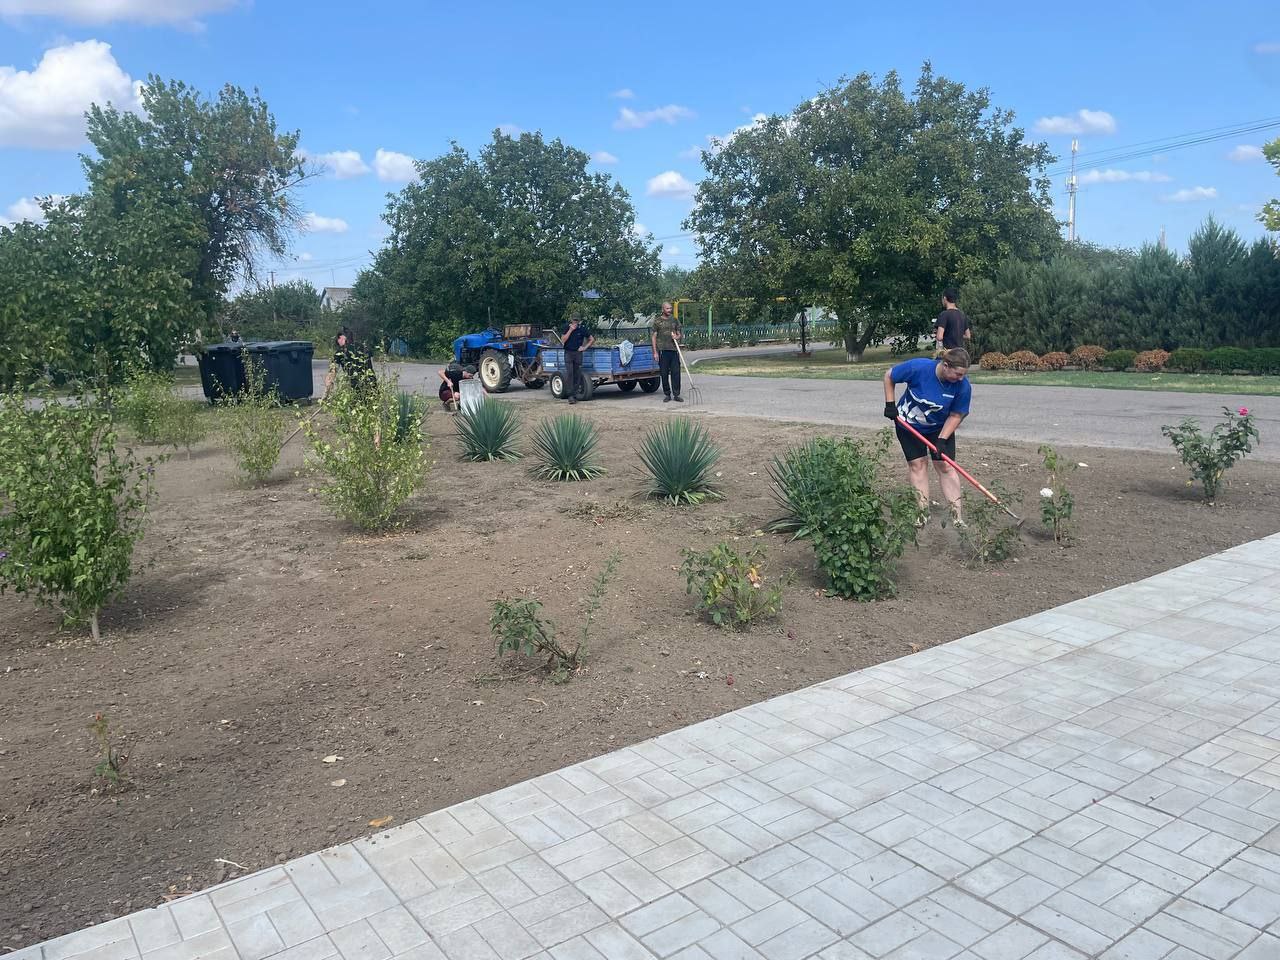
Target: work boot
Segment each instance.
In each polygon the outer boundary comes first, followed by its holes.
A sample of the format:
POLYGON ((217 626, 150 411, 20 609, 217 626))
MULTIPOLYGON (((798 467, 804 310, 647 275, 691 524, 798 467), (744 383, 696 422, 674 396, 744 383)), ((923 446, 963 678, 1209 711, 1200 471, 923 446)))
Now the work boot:
POLYGON ((671 398, 676 402, 684 402, 682 397, 678 395, 676 395, 671 398))
POLYGON ((663 401, 664 403, 671 402, 672 398, 670 395, 664 395, 663 401))

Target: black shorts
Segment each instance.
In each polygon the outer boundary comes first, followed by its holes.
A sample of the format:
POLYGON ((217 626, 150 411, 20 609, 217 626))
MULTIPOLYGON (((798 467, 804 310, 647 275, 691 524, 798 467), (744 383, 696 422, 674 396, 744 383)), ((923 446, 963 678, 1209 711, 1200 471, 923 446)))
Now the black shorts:
MULTIPOLYGON (((895 424, 895 429, 899 443, 908 462, 914 461, 928 456, 936 462, 941 462, 941 457, 930 449, 926 444, 899 424, 895 424)), ((932 443, 936 443, 938 435, 922 434, 932 443)), ((954 448, 947 453, 954 458, 954 448)), ((951 441, 954 443, 954 436, 951 441)))

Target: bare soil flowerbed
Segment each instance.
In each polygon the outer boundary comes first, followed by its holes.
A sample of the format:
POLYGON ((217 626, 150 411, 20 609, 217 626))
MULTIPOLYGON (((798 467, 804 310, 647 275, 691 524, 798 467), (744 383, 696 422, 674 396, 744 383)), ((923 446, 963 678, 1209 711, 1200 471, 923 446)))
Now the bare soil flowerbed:
MULTIPOLYGON (((1075 472, 1078 542, 1067 550, 1054 545, 1030 515, 1020 562, 979 569, 961 563, 953 531, 932 524, 902 562, 899 597, 867 605, 828 598, 808 545, 752 535, 779 511, 768 490, 767 459, 824 427, 719 417, 705 421, 722 446, 725 502, 679 509, 632 499, 639 486, 634 450, 642 431, 669 410, 637 398, 575 408, 598 424, 607 477, 583 485, 534 482, 523 463, 459 464, 447 417, 437 411, 428 419, 436 465, 397 533, 366 537, 331 519, 298 475, 302 448, 295 439, 273 484, 256 490, 241 487, 226 456, 211 443, 160 468, 158 507, 140 553, 149 564, 104 618, 101 645, 60 629, 55 615, 9 595, 0 601, 0 949, 20 947, 369 832, 372 819, 396 822, 777 694, 1042 610, 1280 530, 1280 466, 1243 462, 1218 507, 1201 506, 1174 457, 1082 448, 1063 452, 1089 466, 1075 472), (797 569, 780 618, 738 635, 698 620, 676 570, 681 546, 703 547, 734 536, 766 546, 772 570, 797 569), (492 597, 533 590, 562 630, 575 633, 577 601, 615 548, 624 559, 598 619, 587 670, 557 686, 519 658, 497 663, 487 625, 492 597), (87 724, 101 710, 130 752, 127 790, 94 792, 95 741, 87 724)), ((961 441, 960 457, 981 479, 998 478, 1026 496, 1029 515, 1044 477, 1033 447, 961 441)), ((521 406, 526 422, 564 410, 550 402, 521 406)))

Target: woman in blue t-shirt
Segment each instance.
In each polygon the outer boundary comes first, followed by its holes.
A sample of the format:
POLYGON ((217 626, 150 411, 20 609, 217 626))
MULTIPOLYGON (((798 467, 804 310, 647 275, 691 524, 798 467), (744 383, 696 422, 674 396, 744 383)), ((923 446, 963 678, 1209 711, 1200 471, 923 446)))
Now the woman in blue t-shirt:
POLYGON ((954 524, 962 527, 960 480, 955 470, 897 422, 899 417, 929 439, 941 452, 954 459, 956 449, 955 432, 970 408, 971 386, 966 377, 971 357, 962 347, 944 351, 937 359, 919 358, 906 361, 891 368, 883 377, 885 396, 884 417, 895 421, 896 433, 908 464, 910 482, 919 494, 921 511, 918 527, 927 522, 930 502, 930 489, 926 455, 933 459, 943 497, 950 506, 954 524), (906 384, 901 399, 895 399, 896 384, 906 384))

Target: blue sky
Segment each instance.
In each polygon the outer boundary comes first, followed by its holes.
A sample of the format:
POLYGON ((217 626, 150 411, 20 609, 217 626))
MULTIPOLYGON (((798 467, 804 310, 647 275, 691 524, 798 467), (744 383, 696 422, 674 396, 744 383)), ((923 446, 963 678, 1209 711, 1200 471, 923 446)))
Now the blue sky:
MULTIPOLYGON (((944 76, 991 90, 994 104, 1013 110, 1019 124, 1065 159, 1076 128, 1083 162, 1106 150, 1280 116, 1280 16, 1273 1, 1190 4, 1078 3, 1070 6, 997 3, 959 7, 951 3, 649 3, 645 5, 367 2, 363 5, 222 0, 0 0, 0 218, 18 219, 31 211, 30 197, 80 190, 81 111, 90 99, 128 100, 134 82, 154 73, 212 92, 225 82, 261 90, 283 128, 302 130, 302 146, 330 171, 307 185, 300 196, 314 228, 298 238, 289 258, 275 265, 277 280, 304 276, 318 285, 348 285, 380 242, 386 193, 401 186, 409 157, 436 157, 454 140, 474 152, 496 128, 541 131, 597 156, 594 167, 615 177, 632 195, 639 222, 664 244, 664 262, 693 267, 696 247, 680 228, 702 168, 695 149, 764 113, 783 113, 843 75, 896 69, 910 82, 926 58, 944 76)), ((1169 244, 1182 250, 1189 235, 1209 213, 1251 238, 1262 233, 1254 215, 1267 198, 1280 197, 1280 180, 1257 148, 1280 135, 1279 125, 1260 132, 1085 169, 1078 199, 1078 235, 1101 244, 1136 246, 1166 230, 1169 244)), ((1055 177, 1054 200, 1065 218, 1065 176, 1055 177)))

